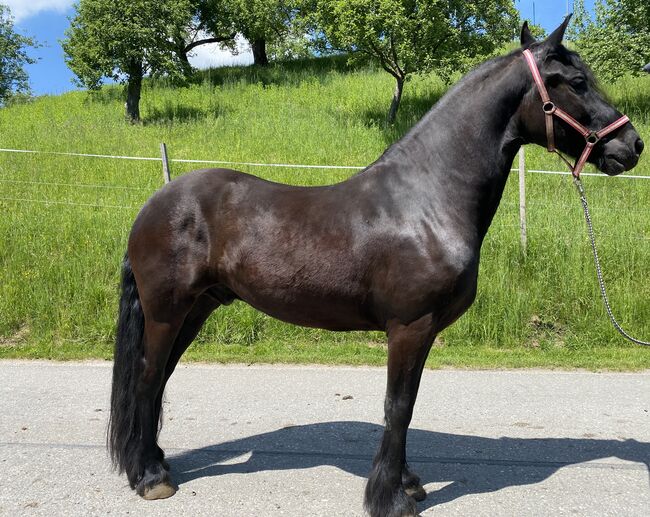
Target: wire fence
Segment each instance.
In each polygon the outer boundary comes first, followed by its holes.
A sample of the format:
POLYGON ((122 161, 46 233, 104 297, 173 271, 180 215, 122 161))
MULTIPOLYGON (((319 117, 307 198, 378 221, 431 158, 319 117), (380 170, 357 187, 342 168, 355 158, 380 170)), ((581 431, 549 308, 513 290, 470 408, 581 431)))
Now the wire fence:
POLYGON ((41 199, 25 198, 0 197, 0 201, 20 202, 48 204, 74 206, 97 208, 129 209, 139 208, 135 206, 119 205, 96 204, 88 203, 82 203, 66 201, 41 199))
MULTIPOLYGON (((169 180, 169 162, 176 163, 257 167, 266 168, 339 170, 362 171, 365 166, 257 162, 174 158, 168 159, 165 145, 161 143, 162 157, 145 156, 133 156, 21 149, 0 148, 1 153, 72 157, 114 160, 126 160, 162 163, 164 182, 169 180)), ((146 187, 110 184, 49 181, 41 181, 26 179, 5 178, 0 176, 0 183, 17 185, 59 187, 147 192, 152 190, 146 187)), ((578 210, 580 205, 559 204, 555 203, 551 206, 538 202, 525 201, 525 191, 520 191, 519 202, 502 201, 501 206, 520 207, 520 224, 500 224, 499 228, 519 228, 522 233, 522 245, 525 249, 526 215, 526 207, 533 207, 536 211, 549 210, 578 210)), ((89 203, 55 199, 0 196, 0 201, 7 202, 70 206, 101 209, 137 209, 141 207, 121 204, 89 203)), ((522 157, 519 168, 512 168, 511 172, 518 172, 522 182, 525 175, 534 174, 570 176, 571 172, 533 169, 526 169, 522 149, 522 157)), ((615 207, 595 207, 594 211, 615 212, 636 212, 632 209, 615 207)), ((650 176, 620 174, 616 178, 635 180, 650 180, 650 176)), ((633 240, 650 241, 650 237, 643 235, 630 236, 633 240)), ((607 177, 603 174, 583 173, 582 176, 607 177)), ((536 225, 536 230, 554 230, 554 227, 548 226, 541 227, 536 225)), ((611 236, 618 235, 605 232, 600 235, 611 236)))
MULTIPOLYGON (((250 162, 242 162, 218 160, 186 159, 170 159, 169 162, 196 164, 229 165, 264 167, 296 168, 301 169, 325 169, 362 170, 366 166, 352 166, 305 164, 287 164, 250 162)), ((152 161, 163 162, 163 157, 146 157, 80 153, 49 151, 6 149, 0 149, 0 152, 7 153, 38 154, 61 156, 84 157, 108 159, 130 160, 143 161, 152 161)))
MULTIPOLYGON (((276 163, 252 162, 229 161, 221 160, 187 159, 175 158, 168 161, 176 163, 248 166, 256 167, 279 168, 310 169, 355 170, 359 171, 365 169, 366 166, 332 165, 276 163)), ((157 157, 127 156, 68 152, 50 151, 15 149, 8 149, 0 148, 0 153, 37 154, 58 156, 83 157, 106 159, 162 162, 165 158, 157 157)), ((571 173, 564 171, 554 171, 531 169, 526 169, 526 173, 557 175, 562 175, 567 176, 571 173)), ((622 174, 615 178, 630 179, 650 180, 650 176, 640 175, 628 175, 622 174)), ((582 173, 583 176, 606 177, 602 174, 589 173, 582 173)), ((510 171, 518 171, 519 169, 514 168, 510 171)))
POLYGON ((59 186, 80 188, 101 189, 114 189, 127 190, 148 191, 147 187, 126 186, 120 185, 98 184, 71 183, 42 181, 22 180, 8 179, 0 178, 0 183, 10 183, 15 184, 36 185, 59 186))

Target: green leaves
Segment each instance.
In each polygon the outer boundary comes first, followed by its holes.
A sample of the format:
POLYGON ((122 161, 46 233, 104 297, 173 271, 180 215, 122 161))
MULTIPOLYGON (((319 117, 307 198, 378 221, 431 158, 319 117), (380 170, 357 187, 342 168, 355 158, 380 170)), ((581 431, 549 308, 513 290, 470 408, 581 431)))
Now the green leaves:
POLYGON ((143 75, 164 75, 174 79, 182 79, 188 67, 178 50, 178 42, 183 41, 193 13, 190 0, 80 0, 76 7, 77 13, 66 32, 66 37, 62 42, 68 66, 76 76, 78 84, 91 90, 98 90, 106 78, 126 84, 126 105, 127 117, 133 122, 139 121, 139 103, 143 75))
POLYGON ((24 65, 36 62, 27 53, 27 47, 37 46, 33 39, 26 37, 15 32, 9 9, 0 3, 0 107, 17 96, 28 95, 29 91, 28 75, 24 69, 24 65))
POLYGON ((485 56, 514 36, 518 27, 518 17, 512 2, 505 0, 478 0, 471 2, 456 0, 303 0, 302 10, 313 35, 314 43, 321 52, 340 51, 371 56, 400 83, 411 73, 433 70, 445 77, 462 68, 472 57, 485 56))
POLYGON ((650 4, 645 0, 600 0, 596 3, 595 18, 591 17, 584 7, 584 0, 576 0, 575 4, 576 18, 570 35, 587 63, 595 70, 598 75, 608 80, 614 80, 628 73, 635 75, 641 74, 641 68, 650 61, 650 4))
POLYGON ((395 75, 404 75, 414 72, 440 68, 443 64, 450 67, 460 62, 457 58, 477 53, 485 54, 512 38, 517 29, 518 19, 511 2, 504 0, 480 0, 473 2, 431 0, 427 1, 401 0, 316 0, 311 18, 316 29, 322 29, 320 41, 323 50, 329 48, 370 54, 395 75))
POLYGON ((289 31, 289 23, 293 10, 293 1, 288 0, 195 0, 199 12, 199 16, 204 26, 213 34, 229 33, 233 31, 240 33, 251 42, 260 39, 272 42, 283 38, 289 31))
POLYGON ((122 82, 138 67, 145 73, 179 77, 183 70, 173 43, 185 30, 189 23, 192 12, 189 0, 79 0, 77 11, 62 43, 68 65, 75 74, 80 85, 92 89, 99 88, 106 78, 122 82))

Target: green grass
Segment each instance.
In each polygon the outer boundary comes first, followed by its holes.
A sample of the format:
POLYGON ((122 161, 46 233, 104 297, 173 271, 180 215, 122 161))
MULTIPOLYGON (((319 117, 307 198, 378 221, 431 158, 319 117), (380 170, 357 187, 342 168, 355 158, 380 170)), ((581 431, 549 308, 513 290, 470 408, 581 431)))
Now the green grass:
MULTIPOLYGON (((194 85, 173 89, 163 82, 147 83, 142 102, 143 125, 129 126, 123 121, 121 90, 114 86, 95 96, 74 92, 0 110, 0 147, 158 157, 160 141, 167 143, 171 158, 209 159, 277 163, 364 165, 375 159, 387 146, 401 136, 445 92, 445 85, 434 76, 417 77, 408 82, 397 125, 386 129, 383 122, 393 88, 391 76, 370 67, 348 68, 342 59, 323 59, 271 66, 267 71, 254 67, 213 70, 198 75, 194 85)), ((140 206, 162 182, 160 163, 0 153, 0 348, 0 357, 71 359, 110 358, 117 304, 119 268, 130 226, 140 206)), ((478 297, 470 311, 442 335, 428 362, 429 366, 492 367, 564 367, 632 369, 650 368, 650 351, 626 344, 610 326, 600 300, 579 203, 569 177, 528 175, 528 255, 523 258, 519 245, 516 174, 509 179, 503 201, 483 247, 478 297)), ((379 333, 335 333, 292 326, 273 320, 241 303, 217 310, 185 358, 192 360, 251 362, 308 362, 381 365, 385 360, 385 338, 379 333)), ((613 307, 622 324, 634 334, 650 339, 650 226, 649 217, 650 181, 587 177, 586 183, 613 307)), ((614 102, 629 115, 645 140, 650 143, 650 77, 626 79, 606 89, 614 102)), ((329 184, 346 178, 352 171, 245 167, 238 168, 272 180, 301 185, 329 184)), ((563 170, 562 164, 539 147, 527 149, 527 168, 563 170)), ((650 159, 647 152, 634 173, 650 175, 650 159)), ((172 175, 180 175, 192 167, 172 164, 172 175)))

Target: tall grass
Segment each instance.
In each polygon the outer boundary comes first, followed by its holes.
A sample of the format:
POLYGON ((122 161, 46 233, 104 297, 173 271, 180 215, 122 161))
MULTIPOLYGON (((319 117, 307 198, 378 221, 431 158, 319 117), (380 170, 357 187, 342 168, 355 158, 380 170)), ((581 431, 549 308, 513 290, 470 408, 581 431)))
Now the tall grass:
MULTIPOLYGON (((147 82, 142 100, 143 125, 131 126, 123 122, 121 89, 114 86, 95 96, 74 92, 0 110, 0 147, 157 157, 161 140, 167 143, 171 157, 276 163, 364 165, 375 159, 388 145, 400 137, 445 92, 445 85, 434 76, 417 77, 408 83, 396 126, 386 128, 383 122, 392 91, 392 77, 371 67, 349 69, 341 59, 321 59, 269 67, 228 68, 204 72, 189 87, 173 88, 163 82, 147 82)), ((0 154, 0 357, 110 357, 115 322, 119 268, 129 230, 140 205, 163 183, 159 163, 55 156, 0 154)), ((612 329, 601 305, 579 203, 569 177, 528 175, 528 253, 524 258, 519 245, 516 175, 509 179, 501 206, 483 247, 477 303, 456 324, 442 334, 431 364, 556 365, 650 367, 650 353, 630 348, 612 329), (593 355, 604 359, 596 364, 585 359, 593 355)), ((650 224, 648 220, 650 181, 587 177, 586 182, 613 306, 622 323, 633 333, 650 338, 650 224)), ((194 359, 314 361, 376 364, 384 359, 384 337, 376 332, 339 334, 290 326, 272 319, 240 303, 216 311, 188 355, 194 359)), ((631 118, 646 141, 650 143, 650 77, 626 79, 608 88, 609 95, 631 118)), ((306 186, 342 181, 353 171, 250 167, 240 169, 277 181, 306 186)), ((540 148, 527 148, 527 168, 557 170, 562 165, 540 148)), ((650 175, 650 160, 646 152, 634 173, 650 175)), ((190 168, 173 163, 172 175, 181 175, 190 168)))

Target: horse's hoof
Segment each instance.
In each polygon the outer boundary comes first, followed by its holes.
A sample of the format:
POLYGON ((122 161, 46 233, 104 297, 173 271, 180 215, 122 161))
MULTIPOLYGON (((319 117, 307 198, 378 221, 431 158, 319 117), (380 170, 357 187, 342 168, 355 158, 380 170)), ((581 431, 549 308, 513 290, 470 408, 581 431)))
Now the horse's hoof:
POLYGON ((426 492, 422 486, 418 485, 419 486, 414 486, 406 488, 405 489, 406 494, 414 499, 418 502, 424 501, 427 496, 426 492))
POLYGON ((176 492, 178 487, 174 483, 168 471, 163 467, 161 463, 155 463, 146 468, 144 474, 137 484, 136 489, 137 494, 146 500, 164 499, 173 496, 176 492))
POLYGON ((177 489, 172 484, 167 481, 164 481, 154 486, 149 488, 145 487, 144 492, 142 495, 143 499, 148 500, 164 499, 172 496, 176 493, 177 489))

